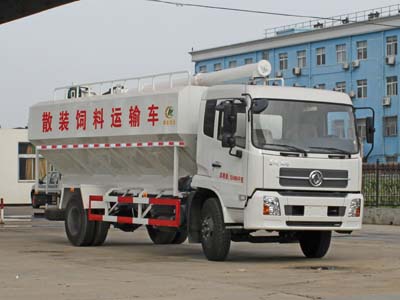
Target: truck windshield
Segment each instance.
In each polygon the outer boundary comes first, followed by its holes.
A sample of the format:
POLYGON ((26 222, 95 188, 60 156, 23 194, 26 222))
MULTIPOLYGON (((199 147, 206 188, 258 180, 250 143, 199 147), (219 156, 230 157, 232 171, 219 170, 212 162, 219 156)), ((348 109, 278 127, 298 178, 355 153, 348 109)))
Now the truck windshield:
POLYGON ((358 151, 358 146, 354 116, 352 107, 348 105, 342 105, 326 103, 285 100, 255 99, 252 108, 252 139, 254 146, 258 148, 278 151, 320 153, 351 154, 356 154, 358 151))

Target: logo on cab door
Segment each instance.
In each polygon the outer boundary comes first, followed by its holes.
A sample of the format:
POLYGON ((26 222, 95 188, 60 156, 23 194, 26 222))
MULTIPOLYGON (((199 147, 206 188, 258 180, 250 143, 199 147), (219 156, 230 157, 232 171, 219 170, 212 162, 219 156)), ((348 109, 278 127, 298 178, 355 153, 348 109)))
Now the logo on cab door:
POLYGON ((219 177, 220 179, 224 179, 226 180, 235 182, 242 183, 244 182, 244 178, 241 176, 234 175, 224 172, 220 172, 219 177))

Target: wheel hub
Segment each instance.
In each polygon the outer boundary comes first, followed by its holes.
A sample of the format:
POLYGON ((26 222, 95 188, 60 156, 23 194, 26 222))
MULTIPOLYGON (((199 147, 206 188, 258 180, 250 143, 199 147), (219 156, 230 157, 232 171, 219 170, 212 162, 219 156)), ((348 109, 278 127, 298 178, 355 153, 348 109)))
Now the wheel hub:
POLYGON ((204 219, 202 223, 201 230, 202 239, 207 240, 211 237, 212 237, 214 229, 214 223, 211 217, 209 216, 205 218, 204 219))

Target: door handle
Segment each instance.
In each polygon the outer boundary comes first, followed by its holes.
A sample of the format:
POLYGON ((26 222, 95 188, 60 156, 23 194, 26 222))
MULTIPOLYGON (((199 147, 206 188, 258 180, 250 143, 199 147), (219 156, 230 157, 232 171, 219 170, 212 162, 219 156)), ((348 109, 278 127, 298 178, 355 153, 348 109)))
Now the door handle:
POLYGON ((212 165, 213 168, 221 168, 222 166, 220 162, 213 162, 212 165))

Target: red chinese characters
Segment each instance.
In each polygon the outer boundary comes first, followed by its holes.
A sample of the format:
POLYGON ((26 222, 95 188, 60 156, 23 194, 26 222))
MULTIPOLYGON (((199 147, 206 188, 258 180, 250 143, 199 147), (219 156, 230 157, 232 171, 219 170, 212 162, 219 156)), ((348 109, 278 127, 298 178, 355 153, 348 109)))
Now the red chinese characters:
POLYGON ((45 133, 52 132, 52 117, 53 119, 51 112, 43 112, 42 115, 42 132, 45 133))
MULTIPOLYGON (((102 130, 105 126, 109 126, 112 128, 122 128, 124 127, 139 128, 143 126, 142 121, 144 107, 142 108, 138 105, 131 105, 128 107, 112 107, 110 111, 103 107, 94 107, 93 110, 83 109, 78 109, 72 112, 67 110, 62 110, 58 112, 57 126, 58 132, 68 132, 72 130, 77 131, 86 131, 88 128, 96 130, 102 130)), ((173 116, 173 108, 168 106, 165 110, 165 118, 161 118, 159 111, 160 107, 152 103, 151 105, 147 106, 148 114, 144 116, 145 120, 150 125, 154 127, 160 124, 164 126, 171 126, 177 124, 173 116)), ((42 133, 52 132, 52 125, 53 118, 52 113, 47 111, 48 112, 42 112, 42 133)))
POLYGON ((159 107, 152 104, 152 105, 148 107, 149 112, 147 121, 150 123, 152 123, 152 126, 156 126, 154 125, 159 121, 158 116, 158 112, 159 107))
POLYGON ((111 127, 114 128, 118 128, 122 127, 122 122, 121 118, 122 112, 121 107, 115 107, 117 108, 112 108, 111 121, 111 127))
POLYGON ((140 114, 141 112, 137 105, 134 107, 131 106, 129 110, 129 121, 130 127, 140 127, 140 114))
POLYGON ((95 130, 99 129, 97 128, 103 129, 104 119, 103 108, 100 109, 96 108, 93 113, 93 125, 95 130))
POLYGON ((68 131, 69 129, 69 112, 67 111, 61 111, 59 114, 59 130, 62 131, 68 131))
POLYGON ((76 115, 76 128, 77 130, 81 129, 85 131, 86 129, 87 119, 87 115, 86 110, 77 110, 76 115))
POLYGON ((220 172, 219 177, 221 179, 228 180, 234 182, 240 183, 244 183, 244 178, 241 176, 234 175, 224 172, 220 172))

